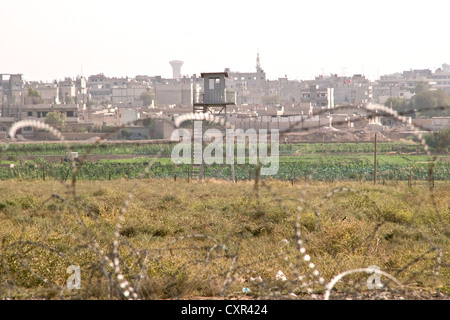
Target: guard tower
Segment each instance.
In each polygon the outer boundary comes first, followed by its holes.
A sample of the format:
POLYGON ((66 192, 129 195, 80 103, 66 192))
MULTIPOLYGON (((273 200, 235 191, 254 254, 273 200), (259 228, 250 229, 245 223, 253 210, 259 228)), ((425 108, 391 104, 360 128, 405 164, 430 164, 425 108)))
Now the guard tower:
MULTIPOLYGON (((236 101, 236 93, 232 91, 228 91, 226 88, 226 79, 229 77, 228 72, 214 72, 212 73, 201 73, 201 77, 204 79, 203 92, 194 92, 193 112, 210 113, 217 117, 222 116, 227 120, 227 106, 235 105, 236 101)), ((198 174, 198 179, 201 180, 204 174, 204 161, 199 165, 192 164, 192 171, 193 175, 198 174)), ((201 132, 196 133, 194 130, 194 139, 201 139, 202 143, 202 147, 204 145, 203 138, 204 133, 212 123, 206 126, 204 121, 201 132)), ((192 156, 194 159, 194 154, 195 148, 192 148, 193 151, 192 156)), ((234 173, 233 175, 233 181, 234 179, 234 173)))
POLYGON ((224 112, 226 116, 226 107, 229 105, 235 105, 236 97, 236 93, 231 91, 226 90, 226 80, 229 76, 227 72, 218 72, 216 73, 201 73, 201 76, 204 80, 203 93, 195 92, 193 104, 194 112, 201 112, 205 113, 210 112, 214 114, 220 114, 224 112))

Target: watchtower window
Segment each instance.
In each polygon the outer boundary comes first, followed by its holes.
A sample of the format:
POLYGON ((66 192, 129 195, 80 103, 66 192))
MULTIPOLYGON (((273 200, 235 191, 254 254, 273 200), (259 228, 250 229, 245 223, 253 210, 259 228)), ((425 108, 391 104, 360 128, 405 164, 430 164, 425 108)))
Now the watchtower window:
POLYGON ((209 81, 209 89, 212 90, 210 89, 215 89, 217 85, 217 89, 218 88, 220 83, 220 78, 210 78, 209 81))

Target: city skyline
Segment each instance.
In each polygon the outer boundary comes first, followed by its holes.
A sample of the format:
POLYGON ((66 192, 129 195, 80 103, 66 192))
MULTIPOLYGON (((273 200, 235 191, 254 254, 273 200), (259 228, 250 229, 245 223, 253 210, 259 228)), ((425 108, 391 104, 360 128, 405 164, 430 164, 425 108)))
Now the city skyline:
POLYGON ((450 44, 445 40, 446 20, 445 1, 429 0, 426 6, 406 1, 379 1, 375 4, 355 0, 311 2, 303 3, 296 1, 228 1, 222 4, 209 1, 186 2, 180 1, 149 2, 133 0, 124 3, 117 1, 92 1, 82 0, 75 3, 47 0, 35 1, 20 0, 3 4, 3 26, 0 30, 0 73, 23 73, 25 81, 50 81, 102 73, 110 77, 145 75, 172 78, 172 69, 168 61, 177 60, 184 61, 180 75, 198 75, 202 72, 229 70, 243 72, 254 72, 256 67, 256 54, 260 54, 261 66, 269 80, 286 76, 290 79, 309 80, 319 75, 337 74, 343 76, 362 74, 372 81, 384 75, 411 69, 429 69, 433 71, 450 61, 450 44))

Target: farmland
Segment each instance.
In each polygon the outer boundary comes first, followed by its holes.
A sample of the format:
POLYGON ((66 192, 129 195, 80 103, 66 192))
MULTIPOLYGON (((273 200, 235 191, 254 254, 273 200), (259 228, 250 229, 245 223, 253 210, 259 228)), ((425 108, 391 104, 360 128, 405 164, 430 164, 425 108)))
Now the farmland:
POLYGON ((236 183, 231 182, 231 166, 223 163, 206 166, 206 179, 200 182, 188 177, 191 167, 187 164, 175 166, 170 159, 172 145, 128 144, 12 144, 3 148, 0 160, 0 279, 0 297, 11 299, 119 299, 129 296, 131 287, 140 299, 218 298, 251 299, 323 299, 329 281, 342 272, 376 266, 397 279, 401 285, 382 276, 383 290, 372 290, 367 285, 367 273, 352 275, 337 283, 331 294, 333 299, 349 298, 358 299, 447 299, 450 292, 448 263, 450 211, 449 195, 450 161, 448 154, 427 155, 420 145, 406 143, 379 143, 377 155, 377 184, 373 184, 374 166, 373 143, 337 144, 280 144, 279 170, 276 175, 256 178, 257 166, 248 163, 235 165, 236 183), (71 265, 81 266, 82 286, 79 291, 66 288, 67 268, 71 265), (68 149, 79 152, 82 163, 60 161, 68 149), (281 270, 286 280, 276 276, 281 270))
MULTIPOLYGON (((67 150, 76 150, 84 160, 80 168, 77 168, 77 179, 86 180, 99 180, 125 178, 129 179, 144 178, 175 178, 187 179, 191 168, 187 164, 175 166, 169 157, 174 144, 76 144, 67 146, 60 144, 46 144, 13 144, 1 153, 0 179, 20 178, 25 179, 52 179, 63 180, 72 175, 74 168, 69 164, 60 161, 67 150), (151 161, 156 161, 148 170, 145 169, 151 161)), ((373 143, 339 143, 333 144, 317 143, 315 144, 280 144, 279 171, 271 178, 285 180, 295 180, 311 176, 315 180, 373 180, 374 170, 373 143)), ((385 180, 407 180, 411 177, 415 180, 425 180, 429 178, 430 163, 434 165, 433 180, 448 180, 450 176, 450 157, 445 154, 437 155, 433 158, 426 155, 422 147, 415 144, 393 142, 377 144, 377 179, 381 181, 385 180)), ((205 168, 206 177, 231 180, 231 167, 225 164, 213 164, 205 168)), ((244 180, 253 179, 255 172, 255 166, 247 162, 243 164, 235 164, 235 179, 244 180)))

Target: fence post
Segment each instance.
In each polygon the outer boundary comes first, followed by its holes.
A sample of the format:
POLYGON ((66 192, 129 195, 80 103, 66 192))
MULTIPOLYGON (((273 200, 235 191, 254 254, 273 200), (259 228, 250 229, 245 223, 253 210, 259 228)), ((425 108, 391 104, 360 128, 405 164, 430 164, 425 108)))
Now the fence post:
POLYGON ((434 187, 434 165, 431 165, 429 169, 429 175, 430 189, 433 189, 434 187))
POLYGON ((259 186, 260 175, 261 165, 258 163, 255 167, 255 183, 254 188, 256 192, 258 192, 259 186))
POLYGON ((377 151, 377 133, 375 133, 374 148, 374 186, 376 183, 377 165, 377 159, 376 161, 377 151))
POLYGON ((231 162, 231 173, 232 177, 230 178, 232 178, 232 182, 235 183, 236 181, 235 171, 234 160, 232 164, 231 162))
POLYGON ((292 167, 291 178, 291 185, 294 185, 295 177, 294 167, 293 169, 292 167))

